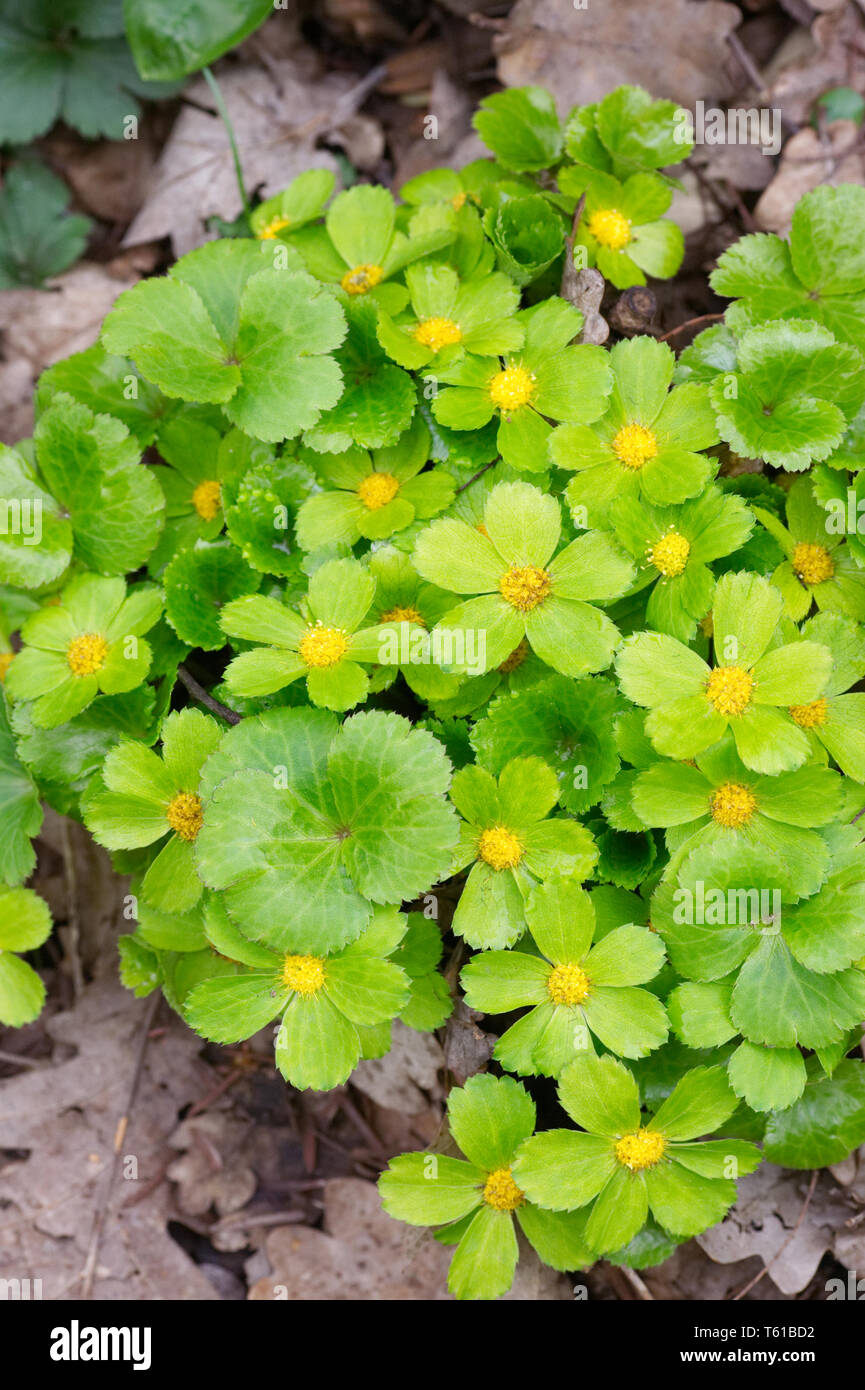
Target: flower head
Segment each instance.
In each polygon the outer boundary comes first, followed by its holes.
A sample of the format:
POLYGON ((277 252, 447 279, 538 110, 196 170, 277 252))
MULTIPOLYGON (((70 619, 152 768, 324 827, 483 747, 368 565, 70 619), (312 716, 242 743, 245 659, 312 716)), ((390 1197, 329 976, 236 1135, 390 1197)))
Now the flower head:
POLYGON ((536 882, 560 874, 587 875, 595 859, 594 841, 576 820, 561 818, 546 819, 558 800, 558 782, 552 769, 538 757, 509 760, 497 779, 477 765, 470 765, 457 772, 451 790, 452 800, 464 818, 461 843, 457 851, 455 869, 473 865, 453 918, 453 929, 475 947, 501 947, 511 945, 526 928, 525 895, 536 882))
POLYGON ((102 784, 89 792, 83 805, 85 822, 96 840, 112 850, 161 845, 142 880, 142 895, 151 905, 168 912, 186 913, 196 905, 203 889, 193 863, 193 848, 203 824, 203 804, 198 791, 202 766, 219 744, 222 732, 214 719, 194 709, 170 713, 161 728, 162 756, 132 741, 119 742, 109 752, 102 767, 102 784))
POLYGON ((137 586, 128 593, 123 579, 84 574, 74 577, 61 592, 59 603, 48 605, 27 618, 21 627, 22 649, 7 667, 5 687, 12 700, 29 700, 35 726, 50 729, 79 715, 100 694, 114 694, 132 690, 146 679, 152 657, 143 635, 158 621, 162 608, 162 592, 153 585, 137 586))
POLYGON ((643 1057, 666 1041, 668 1027, 665 1010, 655 995, 639 987, 658 973, 664 961, 663 943, 645 927, 622 922, 593 944, 597 922, 591 896, 571 882, 553 879, 532 889, 526 907, 526 922, 540 954, 493 950, 475 956, 462 970, 461 981, 469 1006, 496 1015, 529 1005, 531 1009, 500 1036, 493 1055, 505 1068, 524 1074, 559 1075, 571 1062, 591 1050, 593 1034, 609 1050, 627 1057, 643 1057))
POLYGON ((529 1200, 514 1177, 512 1166, 535 1127, 535 1104, 517 1081, 485 1074, 471 1077, 462 1088, 453 1088, 447 1101, 451 1135, 466 1158, 410 1153, 394 1158, 378 1182, 384 1208, 394 1218, 419 1226, 443 1225, 445 1237, 452 1223, 459 1235, 447 1284, 458 1299, 493 1299, 510 1289, 518 1259, 514 1220, 545 1263, 559 1269, 566 1263, 573 1269, 585 1263, 587 1251, 582 1239, 583 1217, 540 1210, 529 1200))
POLYGON ((553 1130, 525 1140, 513 1165, 513 1177, 528 1199, 552 1210, 586 1209, 585 1238, 598 1256, 623 1249, 638 1234, 650 1213, 660 1227, 678 1238, 687 1238, 720 1221, 736 1198, 736 1183, 727 1176, 731 1169, 741 1176, 755 1168, 762 1158, 757 1146, 737 1139, 700 1140, 730 1118, 738 1103, 723 1066, 697 1067, 685 1073, 651 1119, 642 1115, 638 1085, 629 1069, 612 1056, 585 1055, 566 1068, 559 1081, 559 1100, 579 1130, 553 1130))

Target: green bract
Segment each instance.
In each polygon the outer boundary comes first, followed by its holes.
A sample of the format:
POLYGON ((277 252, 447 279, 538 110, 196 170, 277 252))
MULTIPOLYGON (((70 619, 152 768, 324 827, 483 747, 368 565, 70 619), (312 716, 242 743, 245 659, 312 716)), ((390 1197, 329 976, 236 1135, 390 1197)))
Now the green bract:
POLYGON ((658 506, 679 503, 706 489, 712 475, 712 461, 698 452, 718 443, 718 432, 706 388, 694 382, 669 390, 675 365, 674 353, 665 345, 643 336, 616 344, 610 355, 614 385, 604 416, 592 426, 568 424, 556 430, 550 441, 550 454, 556 466, 579 471, 567 487, 567 498, 580 526, 603 524, 611 503, 617 498, 632 498, 658 506))
POLYGON ((51 915, 45 900, 29 889, 0 887, 0 1023, 8 1026, 19 1027, 34 1020, 39 1015, 45 999, 45 987, 35 970, 15 953, 34 950, 48 938, 52 925, 51 915))
POLYGON ((445 509, 453 499, 455 481, 443 468, 421 472, 429 457, 430 436, 422 417, 418 413, 409 429, 391 446, 374 450, 372 454, 355 446, 340 454, 311 454, 309 460, 326 490, 308 497, 299 510, 296 523, 298 543, 309 552, 335 544, 352 544, 361 539, 384 540, 420 519, 427 519, 445 509))
POLYGON ((358 631, 370 608, 376 585, 368 570, 355 560, 329 561, 314 573, 303 607, 305 616, 299 615, 274 598, 256 595, 227 602, 221 617, 222 630, 230 636, 271 644, 239 655, 230 664, 224 676, 229 689, 240 696, 257 696, 273 693, 305 675, 310 701, 332 709, 347 710, 363 701, 369 688, 368 677, 360 662, 370 663, 377 660, 379 649, 378 631, 372 627, 358 631))
POLYGON ((666 1040, 668 1026, 663 1006, 654 994, 635 987, 654 977, 664 962, 663 944, 643 926, 623 925, 592 946, 596 919, 589 895, 572 884, 558 880, 532 890, 526 905, 526 922, 540 956, 519 951, 488 951, 476 957, 463 969, 461 980, 469 1006, 491 1013, 503 1013, 528 1005, 532 1009, 500 1037, 493 1056, 509 1070, 558 1076, 570 1062, 592 1048, 592 1035, 608 1050, 627 1057, 643 1057, 666 1040))
POLYGON ((573 819, 549 816, 559 797, 556 773, 539 758, 519 758, 506 763, 498 780, 476 765, 463 768, 455 775, 450 797, 464 818, 459 847, 455 854, 455 870, 473 865, 454 915, 453 929, 475 947, 496 948, 513 945, 526 928, 526 898, 538 880, 587 877, 598 855, 589 831, 573 819))
POLYGON ((184 1002, 184 1014, 194 1029, 214 1041, 228 1043, 246 1039, 277 1017, 281 1020, 275 1040, 276 1064, 285 1079, 298 1088, 328 1089, 345 1082, 362 1055, 362 1029, 393 1019, 409 1001, 408 974, 386 957, 395 951, 406 931, 407 920, 394 909, 377 909, 367 929, 352 943, 340 951, 323 949, 321 954, 278 954, 244 939, 219 907, 213 906, 209 917, 211 936, 221 953, 241 961, 247 967, 240 974, 209 979, 194 987, 184 1002))
POLYGON ((584 264, 596 265, 604 276, 620 289, 646 284, 646 274, 659 278, 670 278, 680 267, 684 252, 684 237, 677 224, 662 217, 671 203, 672 191, 662 178, 650 173, 634 173, 621 182, 609 175, 574 167, 560 172, 559 185, 563 193, 578 196, 585 194, 584 212, 577 230, 575 245, 583 250, 584 264))
POLYGON ((653 101, 647 92, 639 86, 621 86, 597 103, 574 108, 566 122, 564 142, 566 154, 577 164, 591 171, 614 174, 618 178, 634 172, 659 169, 666 165, 677 164, 691 153, 693 145, 688 114, 670 101, 653 101))
POLYGON ((116 694, 133 690, 148 675, 152 651, 143 636, 158 620, 162 607, 162 592, 153 585, 137 585, 128 593, 123 579, 81 574, 65 585, 58 605, 45 607, 28 618, 20 630, 24 646, 11 665, 6 678, 6 691, 14 701, 32 701, 31 717, 38 728, 52 728, 80 714, 101 694, 116 694))
POLYGON ((497 273, 461 283, 455 271, 444 265, 422 263, 407 268, 405 277, 410 296, 410 309, 395 320, 382 311, 378 327, 379 341, 391 357, 404 368, 419 369, 431 363, 443 364, 467 353, 476 356, 495 356, 520 349, 524 338, 524 328, 514 316, 519 304, 519 292, 507 275, 497 273))
POLYGON ((797 479, 787 494, 786 527, 769 512, 753 507, 755 515, 778 542, 787 559, 772 574, 772 582, 783 592, 786 615, 799 622, 808 615, 814 602, 821 611, 838 613, 859 621, 865 620, 865 573, 844 543, 844 537, 830 530, 828 511, 815 498, 810 479, 797 479))
POLYGON ((450 1091, 448 1113, 452 1137, 466 1158, 455 1158, 442 1154, 406 1154, 394 1159, 379 1181, 383 1206, 391 1216, 417 1226, 442 1225, 441 1239, 456 1246, 448 1277, 448 1287, 458 1299, 493 1299, 507 1292, 511 1285, 519 1256, 514 1220, 544 1263, 558 1269, 573 1269, 593 1261, 583 1235, 585 1222, 579 1213, 552 1212, 525 1198, 511 1175, 511 1163, 535 1128, 535 1104, 520 1084, 513 1079, 488 1076, 472 1076, 463 1088, 450 1091))
POLYGON ((338 194, 328 209, 323 226, 306 227, 293 240, 311 273, 320 280, 336 284, 350 297, 369 297, 388 312, 397 312, 405 306, 408 296, 404 287, 389 281, 410 263, 446 245, 453 240, 456 230, 452 209, 449 216, 435 208, 420 209, 410 223, 408 237, 396 227, 396 206, 392 195, 384 188, 360 185, 338 194))
POLYGON ((155 907, 183 912, 193 907, 203 891, 193 863, 193 846, 202 824, 202 806, 198 792, 203 764, 218 746, 222 732, 214 720, 192 709, 168 715, 161 729, 162 757, 134 741, 116 744, 104 762, 102 774, 105 790, 96 790, 84 801, 85 822, 98 842, 114 850, 162 844, 143 879, 142 892, 155 907))
POLYGON ((685 1238, 721 1220, 737 1196, 734 1178, 753 1170, 761 1160, 757 1147, 737 1139, 700 1140, 727 1121, 738 1103, 721 1066, 689 1070, 644 1126, 638 1086, 629 1070, 612 1056, 586 1057, 568 1067, 559 1084, 559 1100, 580 1131, 554 1130, 526 1141, 514 1165, 514 1177, 529 1199, 554 1210, 570 1210, 593 1203, 585 1227, 585 1242, 598 1256, 626 1246, 643 1225, 649 1212, 664 1231, 685 1238))
POLYGON ((806 735, 791 716, 790 709, 821 698, 832 673, 831 651, 814 641, 780 644, 781 595, 761 576, 743 573, 722 576, 717 585, 713 609, 715 665, 712 669, 699 655, 670 637, 644 632, 627 639, 616 663, 622 692, 634 702, 650 709, 645 728, 658 752, 673 758, 691 758, 712 746, 730 727, 741 761, 753 771, 771 775, 799 768, 809 755, 806 735))
POLYGON ((290 240, 293 232, 320 217, 334 190, 335 176, 327 169, 308 170, 296 177, 286 189, 262 203, 253 212, 250 219, 251 229, 260 240, 290 240))
POLYGON ((687 642, 694 638, 698 621, 705 618, 711 606, 715 580, 710 563, 743 547, 754 526, 746 505, 738 498, 709 487, 699 496, 675 506, 661 508, 649 505, 645 498, 622 496, 612 503, 607 521, 614 535, 639 564, 637 584, 653 586, 646 607, 646 620, 654 629, 687 642))
POLYGON ((591 600, 608 601, 624 593, 634 574, 629 561, 609 538, 597 532, 579 537, 553 558, 562 532, 559 501, 526 483, 499 483, 487 497, 481 529, 453 519, 436 521, 419 537, 414 552, 415 567, 430 582, 456 593, 481 595, 455 607, 439 627, 452 648, 455 669, 467 669, 473 660, 469 648, 474 648, 483 671, 503 664, 525 637, 536 655, 555 669, 573 677, 607 668, 621 637, 616 626, 591 600))
POLYGON ((732 734, 728 731, 718 743, 695 757, 694 763, 659 762, 639 772, 632 785, 632 803, 638 818, 647 825, 666 828, 671 858, 668 873, 691 851, 717 843, 746 845, 758 851, 780 856, 785 863, 784 884, 801 894, 813 893, 823 881, 828 860, 828 844, 813 827, 825 826, 838 818, 841 807, 841 777, 828 768, 810 765, 774 776, 760 776, 745 766, 736 752, 732 734))
POLYGON ((587 424, 603 414, 613 382, 604 350, 590 345, 571 345, 584 321, 581 313, 559 298, 551 298, 517 315, 515 321, 525 333, 523 349, 495 363, 472 355, 449 367, 428 369, 426 374, 449 389, 436 391, 431 404, 436 421, 455 430, 478 429, 497 414, 500 418, 497 441, 502 458, 513 467, 538 472, 548 467, 547 446, 551 431, 550 420, 587 424))

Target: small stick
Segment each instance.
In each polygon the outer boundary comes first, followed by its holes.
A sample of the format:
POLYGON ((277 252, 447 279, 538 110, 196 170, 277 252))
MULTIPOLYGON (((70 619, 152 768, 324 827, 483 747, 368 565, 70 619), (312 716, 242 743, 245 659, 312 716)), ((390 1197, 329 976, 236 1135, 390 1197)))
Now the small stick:
POLYGON ((732 1297, 732 1301, 740 1301, 768 1272, 770 1267, 778 1258, 788 1246, 800 1228, 810 1205, 815 1190, 819 1172, 815 1169, 812 1173, 809 1188, 802 1207, 795 1225, 783 1243, 767 1263, 765 1263, 763 1269, 732 1297))
POLYGON ((659 337, 658 341, 663 342, 685 330, 705 322, 716 321, 724 318, 724 312, 718 312, 701 315, 686 321, 659 337))
POLYGON ((135 1066, 124 1112, 119 1119, 115 1133, 114 1152, 111 1168, 95 1213, 87 1257, 80 1277, 82 1282, 81 1299, 86 1300, 91 1297, 101 1239, 106 1221, 111 1193, 121 1161, 121 1146, 126 1133, 140 1082, 151 1026, 162 994, 156 991, 151 999, 144 1018, 135 1066))
POLYGON ((213 698, 188 671, 184 666, 180 664, 177 671, 178 678, 195 700, 203 705, 230 724, 235 725, 241 722, 241 716, 213 698))

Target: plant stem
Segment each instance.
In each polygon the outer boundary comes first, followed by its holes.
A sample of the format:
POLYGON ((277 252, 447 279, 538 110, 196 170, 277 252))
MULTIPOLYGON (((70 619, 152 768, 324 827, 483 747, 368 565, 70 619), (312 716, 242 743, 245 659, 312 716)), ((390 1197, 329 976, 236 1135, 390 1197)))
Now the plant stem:
POLYGON ((178 678, 195 700, 232 725, 241 723, 241 716, 213 698, 188 671, 184 666, 180 665, 177 671, 178 678))
POLYGON ((242 167, 232 123, 220 89, 215 77, 209 67, 205 66, 202 70, 204 76, 213 95, 218 111, 226 130, 232 154, 236 179, 244 211, 248 217, 251 211, 245 187, 242 167))

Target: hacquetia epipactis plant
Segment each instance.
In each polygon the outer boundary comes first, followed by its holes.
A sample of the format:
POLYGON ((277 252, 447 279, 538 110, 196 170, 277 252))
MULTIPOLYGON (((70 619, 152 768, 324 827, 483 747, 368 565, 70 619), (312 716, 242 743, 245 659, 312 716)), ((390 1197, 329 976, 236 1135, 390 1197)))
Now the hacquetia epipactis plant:
POLYGON ((607 346, 582 342, 583 314, 567 291, 574 267, 594 266, 619 289, 677 272, 683 235, 666 214, 675 182, 662 171, 683 158, 674 107, 627 86, 560 122, 547 92, 526 87, 487 98, 475 122, 493 157, 420 175, 397 192, 359 184, 337 194, 330 174, 312 170, 253 212, 245 234, 210 242, 118 297, 95 346, 47 369, 38 385, 34 437, 0 452, 0 672, 0 1019, 14 1027, 35 1018, 44 998, 37 952, 51 928, 46 904, 27 886, 44 803, 80 820, 131 880, 137 925, 119 940, 121 978, 139 996, 158 990, 203 1038, 231 1045, 271 1028, 277 1067, 291 1086, 328 1090, 389 1049, 394 1028, 438 1030, 461 997, 498 1036, 490 1069, 449 1092, 449 1135, 429 1153, 396 1157, 380 1181, 385 1210, 455 1246, 450 1287, 459 1298, 497 1298, 512 1284, 519 1231, 554 1269, 579 1270, 601 1256, 644 1267, 722 1218, 759 1158, 806 1169, 838 1161, 865 1138, 865 1077, 857 1051, 865 1009, 865 692, 865 551, 859 526, 859 480, 865 476, 865 189, 819 188, 798 203, 789 240, 750 234, 723 254, 711 282, 732 304, 681 356, 648 333, 607 346), (540 1095, 562 1103, 559 1123, 536 1130, 540 1095))

